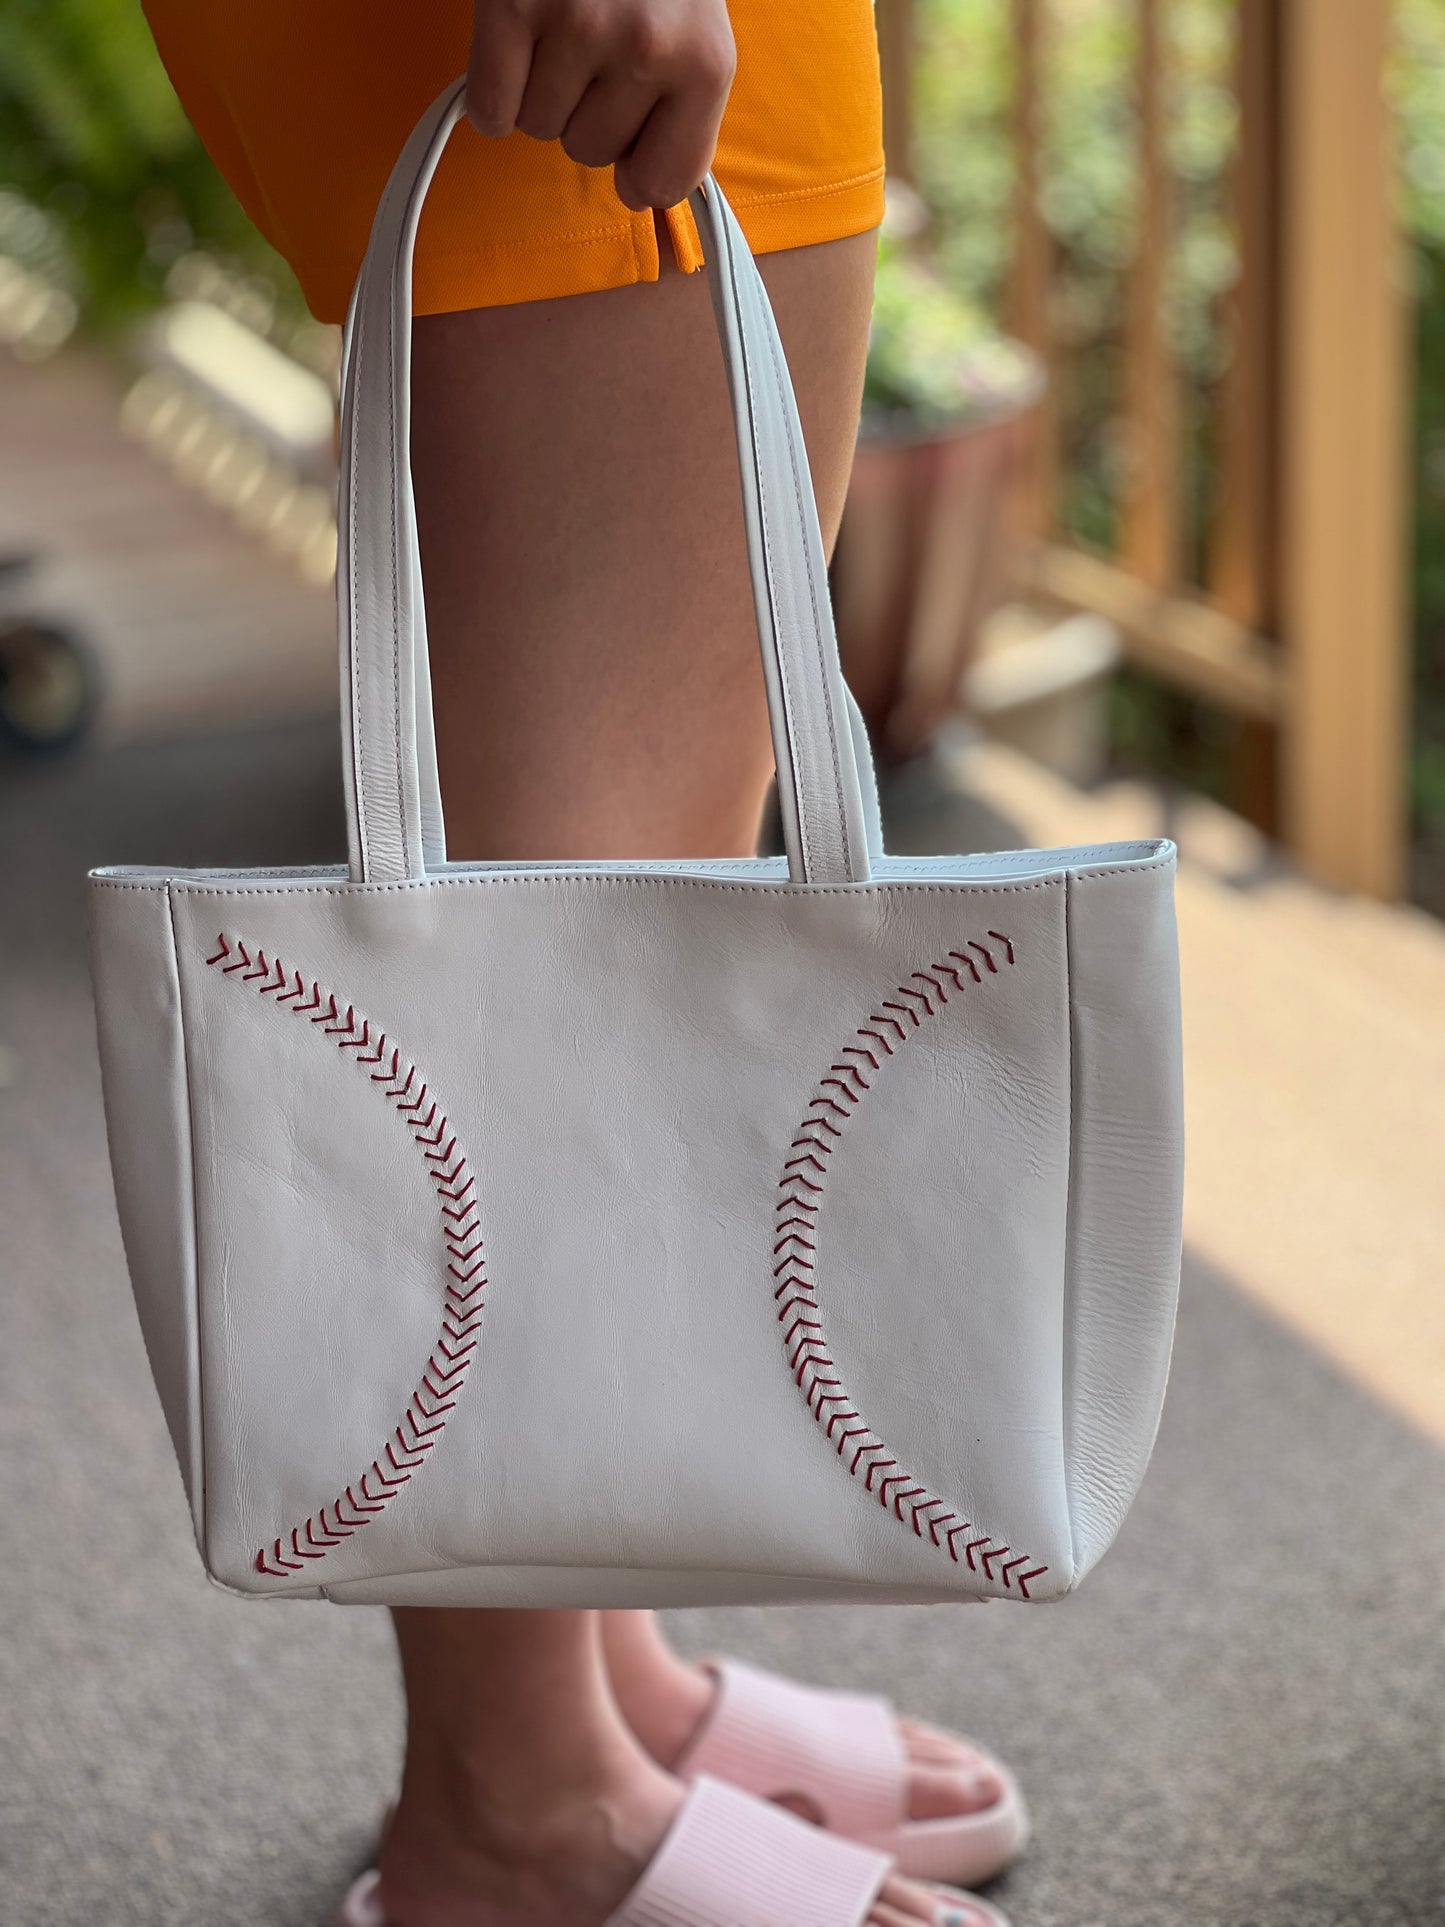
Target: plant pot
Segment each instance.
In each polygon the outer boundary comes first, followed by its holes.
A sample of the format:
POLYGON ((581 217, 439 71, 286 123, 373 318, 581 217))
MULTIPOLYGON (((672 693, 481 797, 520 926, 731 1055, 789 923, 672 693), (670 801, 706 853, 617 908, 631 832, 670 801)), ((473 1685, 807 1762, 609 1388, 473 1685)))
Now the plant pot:
POLYGON ((1007 577, 1006 504, 1041 384, 1035 379, 985 414, 974 413, 953 425, 916 425, 900 412, 863 422, 831 576, 844 672, 862 709, 880 761, 895 765, 923 751, 957 703, 961 677, 974 652, 981 625, 1007 577))

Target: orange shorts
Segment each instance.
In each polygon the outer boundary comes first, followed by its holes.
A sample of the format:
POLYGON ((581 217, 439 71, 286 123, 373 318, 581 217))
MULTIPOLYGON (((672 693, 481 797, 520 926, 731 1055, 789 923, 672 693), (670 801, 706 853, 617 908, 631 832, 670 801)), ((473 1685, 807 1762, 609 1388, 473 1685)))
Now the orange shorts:
MULTIPOLYGON (((472 9, 467 0, 243 0, 145 0, 145 10, 168 71, 197 131, 254 222, 293 267, 313 312, 324 321, 342 319, 377 201, 392 163, 423 108, 466 67, 472 9)), ((715 169, 755 252, 823 242, 876 227, 883 212, 883 166, 878 61, 871 0, 729 0, 739 63, 721 134, 715 169)), ((415 311, 426 314, 569 295, 657 279, 659 263, 655 222, 626 209, 613 192, 611 171, 583 168, 552 144, 517 134, 491 142, 464 124, 454 136, 427 203, 418 236, 415 311)), ((667 228, 680 266, 698 266, 696 233, 685 208, 669 213, 667 228)))

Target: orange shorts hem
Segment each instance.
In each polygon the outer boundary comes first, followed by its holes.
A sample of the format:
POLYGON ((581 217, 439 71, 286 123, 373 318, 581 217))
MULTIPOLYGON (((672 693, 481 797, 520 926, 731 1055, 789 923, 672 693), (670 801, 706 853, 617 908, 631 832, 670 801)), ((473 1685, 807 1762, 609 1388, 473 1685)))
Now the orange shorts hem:
MULTIPOLYGON (((473 10, 468 0, 435 0, 411 9, 394 0, 358 7, 355 0, 143 0, 162 58, 199 133, 256 225, 291 265, 317 318, 335 321, 343 316, 383 184, 418 115, 467 64, 473 10)), ((717 142, 716 172, 756 253, 840 239, 878 225, 883 207, 881 100, 873 0, 728 0, 739 62, 717 142)), ((610 171, 576 165, 560 147, 515 134, 490 142, 463 124, 442 159, 418 232, 414 284, 417 311, 428 314, 549 299, 657 279, 659 226, 683 270, 700 265, 697 238, 687 208, 669 210, 664 224, 631 212, 616 198, 610 171)))
MULTIPOLYGON (((439 314, 603 291, 658 280, 661 266, 655 225, 650 215, 632 215, 626 225, 563 235, 548 235, 452 252, 419 250, 414 269, 413 300, 417 315, 439 314)), ((732 203, 754 255, 842 239, 878 227, 883 215, 884 170, 881 165, 865 174, 835 183, 732 203)))

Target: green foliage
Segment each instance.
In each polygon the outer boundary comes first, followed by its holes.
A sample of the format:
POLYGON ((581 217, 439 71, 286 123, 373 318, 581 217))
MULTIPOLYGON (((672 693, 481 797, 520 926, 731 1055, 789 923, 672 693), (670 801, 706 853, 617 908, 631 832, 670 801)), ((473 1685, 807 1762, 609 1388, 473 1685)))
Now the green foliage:
POLYGON ((953 289, 909 244, 885 236, 880 245, 864 397, 865 409, 872 416, 906 415, 913 429, 978 420, 1025 404, 1038 379, 1033 356, 1001 336, 981 307, 953 289))
POLYGON ((1397 49, 1391 81, 1398 114, 1402 211, 1412 243, 1415 341, 1411 468, 1413 486, 1412 581, 1414 624, 1414 744, 1410 787, 1413 812, 1430 869, 1438 873, 1445 858, 1445 0, 1396 0, 1397 49))
POLYGON ((90 325, 106 332, 121 326, 159 296, 167 266, 197 241, 280 279, 285 271, 248 222, 195 136, 166 77, 137 0, 5 0, 0 10, 0 179, 44 215, 50 239, 64 253, 67 277, 90 325))
POLYGON ((1445 249, 1445 0, 1394 0, 1396 46, 1390 81, 1398 118, 1401 192, 1406 229, 1423 244, 1445 249))
MULTIPOLYGON (((1133 85, 1138 15, 1133 0, 1054 0, 1046 13, 1039 205, 1055 249, 1050 318, 1057 356, 1055 375, 1063 448, 1062 524, 1080 540, 1105 549, 1113 545, 1129 452, 1118 440, 1124 368, 1124 283, 1138 229, 1137 129, 1133 85)), ((916 162, 920 190, 935 217, 936 261, 952 286, 1000 316, 1012 248, 1015 183, 1010 126, 1016 75, 1009 0, 919 0, 920 55, 914 90, 916 162)), ((1237 273, 1237 253, 1225 206, 1225 179, 1238 125, 1232 86, 1233 0, 1175 0, 1165 13, 1173 91, 1167 118, 1170 166, 1176 185, 1167 323, 1186 380, 1184 433, 1190 457, 1185 476, 1194 556, 1202 549, 1211 482, 1205 425, 1226 352, 1218 301, 1237 273)))

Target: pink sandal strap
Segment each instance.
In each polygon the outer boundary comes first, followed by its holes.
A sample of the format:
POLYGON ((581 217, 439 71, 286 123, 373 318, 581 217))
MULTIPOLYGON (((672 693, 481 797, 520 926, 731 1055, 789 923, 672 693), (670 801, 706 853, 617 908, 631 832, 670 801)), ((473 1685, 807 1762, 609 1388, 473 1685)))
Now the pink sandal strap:
POLYGON ((860 1927, 892 1865, 888 1856, 827 1833, 721 1782, 703 1776, 695 1781, 677 1819, 639 1884, 607 1927, 799 1927, 860 1927))
POLYGON ((687 1782, 704 1773, 769 1801, 801 1796, 833 1832, 882 1847, 892 1846, 906 1817, 907 1763, 891 1705, 881 1697, 809 1687, 731 1660, 711 1666, 719 1683, 714 1707, 675 1771, 687 1782))

